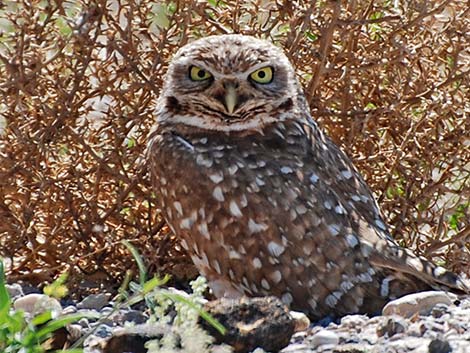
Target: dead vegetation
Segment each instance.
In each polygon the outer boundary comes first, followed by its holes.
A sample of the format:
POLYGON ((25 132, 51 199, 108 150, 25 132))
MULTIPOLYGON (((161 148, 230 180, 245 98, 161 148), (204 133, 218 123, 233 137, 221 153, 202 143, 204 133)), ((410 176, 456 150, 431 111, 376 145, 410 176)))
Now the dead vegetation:
POLYGON ((457 271, 469 271, 470 201, 470 10, 467 1, 263 1, 188 1, 156 2, 147 0, 0 1, 0 255, 8 260, 10 279, 22 279, 35 283, 49 281, 59 273, 69 269, 73 280, 117 285, 133 260, 119 241, 125 239, 132 241, 141 252, 153 271, 169 273, 180 279, 194 274, 194 270, 159 216, 152 201, 159 196, 150 187, 143 157, 147 134, 153 121, 152 112, 170 58, 180 46, 193 39, 211 34, 236 32, 267 38, 284 48, 296 68, 307 93, 313 116, 348 153, 374 190, 395 238, 405 245, 457 271))

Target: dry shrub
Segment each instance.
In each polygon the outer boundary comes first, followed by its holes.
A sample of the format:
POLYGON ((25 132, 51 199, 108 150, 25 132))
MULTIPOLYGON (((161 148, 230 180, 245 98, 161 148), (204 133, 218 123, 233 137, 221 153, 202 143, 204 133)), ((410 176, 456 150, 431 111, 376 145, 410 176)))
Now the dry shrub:
POLYGON ((305 88, 314 117, 349 154, 375 192, 395 238, 403 244, 458 271, 468 269, 469 256, 470 142, 469 70, 470 64, 470 15, 467 1, 263 1, 189 1, 155 2, 147 0, 113 1, 23 1, 0 1, 0 253, 8 260, 10 277, 37 283, 49 281, 61 271, 70 270, 75 281, 86 279, 91 286, 100 283, 117 284, 133 259, 118 241, 128 239, 136 245, 154 272, 170 272, 180 279, 195 274, 190 262, 166 227, 153 203, 159 190, 151 191, 143 158, 148 130, 153 121, 152 112, 169 60, 178 48, 192 39, 212 34, 237 32, 267 38, 284 48, 294 65, 305 88))

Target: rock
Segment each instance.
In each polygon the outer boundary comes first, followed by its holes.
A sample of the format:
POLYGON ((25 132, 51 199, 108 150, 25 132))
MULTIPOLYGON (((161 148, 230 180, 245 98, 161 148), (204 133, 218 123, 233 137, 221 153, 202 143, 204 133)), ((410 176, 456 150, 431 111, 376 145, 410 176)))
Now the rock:
POLYGON ((341 318, 340 323, 342 326, 350 328, 355 328, 359 326, 363 326, 369 319, 367 316, 363 315, 348 315, 341 318))
POLYGON ((430 342, 428 349, 430 353, 448 353, 452 352, 452 349, 448 341, 439 339, 435 339, 430 342))
POLYGON ((199 320, 202 327, 216 338, 216 342, 228 344, 232 346, 235 352, 250 352, 259 347, 267 351, 278 351, 287 346, 296 326, 296 321, 289 314, 288 308, 276 297, 268 297, 250 298, 244 297, 239 299, 234 299, 222 298, 209 302, 204 305, 204 309, 222 324, 227 330, 226 334, 223 336, 209 324, 204 320, 199 320))
POLYGON ((81 318, 81 319, 77 321, 77 324, 81 326, 82 328, 86 328, 85 329, 90 327, 90 324, 88 319, 86 318, 81 318))
POLYGON ((400 317, 393 316, 391 317, 385 317, 383 322, 377 326, 377 335, 380 337, 384 336, 391 337, 396 334, 405 332, 405 330, 407 326, 407 324, 404 319, 400 317))
POLYGON ((426 291, 428 292, 423 292, 411 294, 392 301, 385 305, 382 311, 383 315, 397 315, 408 318, 416 314, 429 315, 433 307, 438 304, 443 304, 448 306, 452 304, 452 299, 450 295, 443 291, 426 291))
POLYGON ((94 332, 94 335, 103 338, 111 337, 113 334, 112 328, 109 326, 105 324, 100 324, 94 332))
POLYGON ((439 318, 443 316, 445 314, 449 312, 449 306, 444 304, 438 303, 433 307, 431 311, 431 315, 435 318, 439 318))
POLYGON ((105 306, 108 304, 109 299, 110 295, 107 293, 102 293, 98 294, 92 294, 83 299, 81 302, 77 304, 77 308, 80 309, 89 309, 100 310, 105 306))
POLYGON ((63 310, 62 313, 63 315, 68 314, 72 314, 77 312, 77 308, 75 306, 71 305, 68 305, 70 306, 66 306, 63 310))
POLYGON ((295 311, 290 311, 290 315, 295 322, 294 332, 299 332, 307 330, 310 325, 310 321, 309 319, 304 313, 295 311))
POLYGON ((334 332, 323 329, 322 329, 311 337, 310 340, 311 346, 314 350, 315 349, 322 346, 329 345, 333 346, 338 344, 339 342, 339 336, 335 333, 334 332))
POLYGON ((25 295, 21 286, 21 285, 14 283, 16 284, 6 284, 5 286, 10 297, 14 300, 25 295))
MULTIPOLYGON (((168 325, 164 325, 156 323, 150 324, 137 325, 130 327, 114 329, 112 336, 101 342, 102 352, 105 353, 125 353, 129 352, 136 353, 145 353, 148 351, 145 347, 146 342, 152 339, 159 339, 171 331, 171 327, 168 325)), ((96 341, 92 343, 96 346, 96 341)))
POLYGON ((118 318, 120 323, 131 322, 135 324, 142 324, 146 322, 149 318, 147 315, 137 310, 130 310, 125 312, 118 315, 117 318, 118 318))
POLYGON ((22 297, 21 297, 14 301, 14 306, 15 310, 23 310, 28 316, 33 317, 39 314, 43 313, 47 311, 52 311, 53 315, 57 316, 62 312, 62 308, 59 301, 56 299, 48 296, 44 294, 28 294, 22 297))
POLYGON ((280 352, 283 353, 294 353, 307 352, 311 352, 311 350, 309 346, 305 344, 301 343, 295 343, 289 345, 280 352))

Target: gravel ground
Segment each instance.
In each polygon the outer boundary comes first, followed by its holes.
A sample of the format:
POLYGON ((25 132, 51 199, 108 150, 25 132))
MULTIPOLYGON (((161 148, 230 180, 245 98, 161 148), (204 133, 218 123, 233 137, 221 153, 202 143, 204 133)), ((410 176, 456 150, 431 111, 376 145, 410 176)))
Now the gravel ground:
MULTIPOLYGON (((366 353, 445 353, 449 352, 460 353, 470 353, 470 297, 460 297, 442 292, 427 292, 411 295, 390 303, 384 310, 388 315, 370 317, 363 315, 351 315, 343 317, 339 322, 322 326, 311 324, 307 330, 295 333, 292 337, 289 345, 281 350, 282 353, 305 352, 366 353)), ((80 302, 64 301, 60 304, 63 313, 86 312, 93 312, 101 316, 102 320, 82 319, 69 330, 76 339, 93 330, 93 335, 87 338, 88 347, 92 342, 110 337, 114 330, 130 324, 143 324, 149 319, 149 315, 145 310, 145 306, 124 309, 114 312, 110 294, 103 293, 89 296, 80 302)), ((15 307, 20 307, 26 310, 32 310, 31 303, 37 301, 38 295, 25 295, 21 285, 9 285, 8 290, 15 301, 15 307)), ((87 347, 85 353, 98 352, 87 347)), ((256 353, 265 352, 257 348, 256 353)))

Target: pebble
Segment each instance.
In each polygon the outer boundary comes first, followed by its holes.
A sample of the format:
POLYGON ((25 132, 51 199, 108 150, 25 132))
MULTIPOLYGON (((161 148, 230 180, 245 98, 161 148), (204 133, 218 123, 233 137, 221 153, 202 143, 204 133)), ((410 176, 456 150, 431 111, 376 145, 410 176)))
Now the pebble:
MULTIPOLYGON (((297 332, 292 337, 289 344, 280 353, 361 353, 365 352, 376 353, 390 352, 397 353, 470 353, 470 296, 463 296, 457 301, 453 295, 442 292, 425 292, 407 296, 389 303, 384 309, 384 316, 348 315, 335 322, 328 318, 322 321, 324 328, 315 323, 307 327, 303 314, 289 313, 301 325, 295 327, 297 332)), ((68 327, 68 333, 73 340, 91 333, 84 341, 84 353, 104 353, 99 347, 103 341, 125 326, 145 324, 149 318, 145 305, 118 309, 111 308, 110 295, 105 293, 92 295, 77 303, 71 300, 65 301, 63 310, 58 301, 43 294, 22 294, 35 290, 30 288, 24 289, 17 285, 9 285, 13 289, 9 292, 13 300, 15 309, 21 309, 28 313, 36 313, 49 308, 63 314, 98 312, 102 319, 84 318, 68 327)))
POLYGON ((430 353, 448 353, 452 352, 452 349, 448 341, 439 339, 435 339, 430 342, 428 349, 430 353))
POLYGON ((408 318, 416 314, 429 315, 434 307, 439 304, 448 306, 452 304, 452 300, 448 292, 440 291, 428 291, 418 293, 410 294, 392 301, 385 305, 382 311, 382 315, 397 315, 408 318))
POLYGON ((15 300, 14 303, 14 308, 17 310, 22 310, 29 315, 34 316, 49 310, 53 312, 56 316, 62 312, 62 308, 60 302, 56 299, 43 294, 38 294, 34 293, 32 294, 28 294, 15 300))
POLYGON ((295 311, 290 311, 290 315, 295 322, 294 332, 298 332, 305 331, 310 325, 310 321, 309 319, 304 313, 295 311))
POLYGON ((8 293, 11 299, 12 298, 14 300, 25 295, 24 294, 22 287, 18 284, 6 284, 6 288, 8 293))
POLYGON ((377 330, 377 334, 379 337, 387 335, 388 337, 392 337, 396 334, 405 332, 407 325, 405 321, 400 317, 397 317, 393 316, 391 317, 385 317, 385 319, 382 323, 378 325, 377 330))
POLYGON ((320 331, 313 335, 310 339, 310 341, 312 348, 317 348, 326 345, 331 345, 329 346, 337 345, 339 342, 339 337, 336 333, 326 330, 320 330, 320 331))
POLYGON ((109 300, 110 294, 106 293, 102 293, 98 294, 92 294, 86 297, 80 302, 77 304, 77 308, 80 309, 90 309, 99 310, 101 309, 108 304, 109 300))
POLYGON ((123 324, 127 322, 130 322, 134 324, 142 324, 146 322, 149 318, 148 315, 145 314, 137 310, 130 310, 118 314, 113 317, 113 321, 118 324, 123 324))

